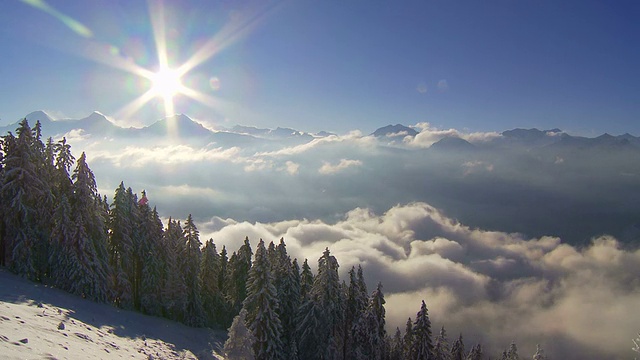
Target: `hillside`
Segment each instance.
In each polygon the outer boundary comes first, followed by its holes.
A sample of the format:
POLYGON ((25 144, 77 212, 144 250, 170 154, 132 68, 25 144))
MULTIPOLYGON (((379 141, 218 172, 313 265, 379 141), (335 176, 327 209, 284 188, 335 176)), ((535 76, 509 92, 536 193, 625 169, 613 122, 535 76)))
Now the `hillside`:
POLYGON ((21 359, 34 358, 57 359, 109 359, 118 358, 141 359, 221 359, 219 353, 226 337, 224 332, 207 329, 191 328, 175 322, 130 311, 121 310, 106 304, 98 304, 40 284, 33 283, 8 272, 6 268, 0 268, 0 341, 0 350, 3 359, 21 359), (61 322, 65 327, 59 330, 61 322))

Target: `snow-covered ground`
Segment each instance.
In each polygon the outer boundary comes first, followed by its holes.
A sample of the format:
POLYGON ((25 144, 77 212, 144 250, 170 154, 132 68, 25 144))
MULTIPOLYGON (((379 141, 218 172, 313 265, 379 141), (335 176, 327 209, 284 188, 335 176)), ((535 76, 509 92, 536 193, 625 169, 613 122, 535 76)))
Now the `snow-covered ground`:
POLYGON ((112 359, 116 358, 137 359, 223 359, 220 355, 226 336, 225 332, 206 329, 191 328, 175 322, 130 311, 121 310, 106 304, 94 303, 44 285, 31 282, 14 275, 4 268, 0 268, 0 359, 112 359))

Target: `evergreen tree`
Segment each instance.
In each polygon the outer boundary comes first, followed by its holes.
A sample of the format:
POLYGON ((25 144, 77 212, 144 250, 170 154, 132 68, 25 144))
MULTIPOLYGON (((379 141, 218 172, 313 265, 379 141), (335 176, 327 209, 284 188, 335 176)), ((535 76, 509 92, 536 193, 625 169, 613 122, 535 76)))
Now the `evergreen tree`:
POLYGON ((44 172, 44 146, 40 140, 38 134, 31 129, 26 119, 22 119, 16 131, 17 137, 10 133, 3 138, 3 181, 0 188, 0 198, 2 202, 2 225, 0 237, 0 246, 3 254, 1 262, 9 266, 11 270, 33 280, 42 280, 48 261, 47 247, 49 240, 53 199, 51 190, 44 172))
POLYGON ((142 257, 142 271, 140 295, 140 308, 142 312, 153 315, 161 315, 163 302, 162 297, 162 286, 165 281, 166 275, 166 263, 165 254, 162 248, 163 225, 160 219, 156 208, 152 209, 148 206, 146 194, 143 190, 143 195, 138 205, 140 210, 141 218, 141 234, 144 238, 143 245, 141 249, 142 257))
POLYGON ((434 346, 434 360, 447 360, 451 359, 451 352, 446 333, 445 327, 442 326, 439 334, 436 338, 434 346))
POLYGON ((247 284, 247 296, 243 303, 243 308, 247 310, 246 321, 248 326, 255 338, 253 348, 256 359, 282 359, 284 350, 281 338, 282 334, 282 329, 280 321, 277 314, 278 304, 277 290, 274 285, 274 281, 264 243, 261 238, 256 251, 255 259, 249 273, 247 284))
POLYGON ((536 352, 533 356, 533 360, 547 360, 547 358, 542 347, 538 344, 536 347, 536 352))
POLYGON ((284 350, 288 354, 292 349, 292 342, 294 339, 296 323, 296 315, 300 305, 300 278, 299 269, 297 263, 293 264, 286 250, 286 244, 281 237, 279 245, 275 246, 273 250, 273 254, 270 259, 270 266, 274 279, 274 283, 277 293, 279 306, 277 310, 277 314, 282 326, 282 338, 284 350))
POLYGON ((58 200, 58 204, 54 214, 54 224, 51 236, 51 249, 49 262, 52 269, 52 280, 54 285, 59 288, 67 290, 71 288, 70 280, 64 270, 70 268, 70 256, 74 256, 71 251, 72 247, 71 241, 73 236, 74 230, 73 222, 71 216, 71 208, 66 196, 62 195, 58 200))
POLYGON ((227 360, 251 360, 255 359, 253 352, 253 347, 255 340, 255 338, 250 330, 246 326, 246 310, 242 309, 238 315, 233 320, 232 324, 228 330, 228 338, 224 344, 223 351, 227 360))
POLYGON ((379 360, 383 359, 386 353, 386 342, 384 298, 382 291, 382 285, 379 283, 377 288, 373 293, 368 306, 362 315, 354 325, 353 331, 354 359, 372 359, 379 360))
POLYGON ((458 339, 455 340, 452 347, 451 348, 451 359, 454 360, 465 360, 466 358, 465 346, 464 345, 462 334, 460 334, 458 339))
POLYGON ((428 310, 423 299, 420 310, 416 315, 416 319, 414 323, 413 330, 414 337, 413 350, 412 352, 416 360, 425 360, 433 358, 433 347, 432 338, 431 323, 428 314, 428 310))
POLYGON ((171 319, 179 321, 184 321, 184 316, 186 309, 186 298, 187 288, 181 268, 181 257, 185 252, 185 243, 182 228, 179 222, 170 218, 163 236, 163 249, 165 249, 166 278, 162 293, 163 305, 165 316, 171 319))
POLYGON ((399 328, 397 327, 393 337, 390 342, 389 360, 400 360, 404 359, 403 354, 403 341, 402 334, 399 328))
POLYGON ((109 263, 112 269, 114 298, 114 303, 118 306, 127 309, 133 309, 134 301, 133 287, 132 283, 134 276, 133 258, 134 254, 133 239, 132 205, 127 198, 126 190, 122 181, 115 191, 114 199, 109 214, 109 223, 110 233, 108 246, 109 256, 109 263))
POLYGON ((301 302, 304 303, 309 299, 309 295, 314 281, 314 277, 306 258, 303 263, 301 273, 300 288, 301 302))
POLYGON ((338 262, 330 253, 327 248, 318 261, 318 272, 313 282, 308 299, 301 309, 301 320, 299 324, 298 331, 301 337, 299 343, 300 354, 301 358, 342 359, 343 353, 343 343, 345 334, 344 323, 345 296, 338 275, 338 262))
POLYGON ((347 295, 345 317, 345 329, 347 330, 344 348, 344 355, 346 359, 354 358, 355 354, 353 353, 356 349, 353 344, 354 330, 354 326, 360 319, 364 313, 368 305, 368 297, 366 287, 360 266, 357 274, 354 266, 349 271, 350 282, 347 291, 347 295))
POLYGON ((405 333, 403 339, 403 355, 404 359, 414 359, 413 346, 414 341, 413 324, 413 320, 409 317, 406 323, 405 329, 405 333))
POLYGON ((217 324, 222 324, 223 319, 219 318, 224 307, 224 303, 222 293, 218 286, 218 282, 220 267, 220 258, 212 239, 206 242, 203 251, 200 274, 200 278, 202 295, 202 301, 205 314, 206 325, 211 327, 217 324))
POLYGON ((507 352, 507 356, 508 360, 519 360, 519 357, 517 347, 515 343, 516 342, 512 342, 507 352))
POLYGON ((193 221, 190 213, 183 228, 183 236, 185 244, 181 258, 180 256, 182 273, 185 280, 186 290, 185 324, 192 326, 203 326, 203 309, 200 294, 200 278, 199 274, 200 270, 201 254, 201 243, 199 239, 199 233, 193 221))
POLYGON ((483 359, 483 355, 482 348, 480 344, 475 344, 477 345, 473 346, 466 359, 469 360, 481 360, 483 359))
POLYGON ((101 199, 98 194, 94 176, 86 162, 86 156, 84 152, 79 159, 73 174, 73 193, 70 201, 74 223, 74 228, 69 248, 65 250, 69 257, 68 267, 64 269, 71 286, 67 291, 96 301, 105 302, 110 298, 110 270, 108 266, 107 237, 107 230, 100 213, 101 199))
POLYGON ((228 273, 228 278, 226 282, 227 289, 226 293, 228 302, 231 304, 232 310, 235 314, 239 311, 246 296, 246 287, 249 271, 252 265, 251 260, 253 254, 248 237, 246 237, 243 245, 237 250, 239 251, 233 253, 229 261, 227 275, 228 273))

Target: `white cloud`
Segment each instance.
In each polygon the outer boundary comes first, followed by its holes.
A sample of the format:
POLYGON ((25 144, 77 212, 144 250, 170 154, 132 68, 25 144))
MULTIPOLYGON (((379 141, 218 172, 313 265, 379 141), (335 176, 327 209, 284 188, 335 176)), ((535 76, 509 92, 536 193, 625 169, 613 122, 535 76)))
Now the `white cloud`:
POLYGON ((298 174, 299 169, 300 165, 292 161, 286 161, 284 169, 287 173, 291 175, 295 175, 298 174))
POLYGON ((377 215, 367 209, 355 209, 333 224, 320 221, 294 220, 271 223, 253 223, 214 219, 200 230, 203 234, 234 252, 247 234, 255 247, 259 238, 276 242, 284 236, 289 253, 300 260, 308 258, 311 266, 327 246, 338 259, 343 280, 350 266, 362 263, 370 288, 378 281, 383 282, 386 299, 388 330, 403 326, 409 316, 414 317, 422 300, 426 300, 435 329, 445 324, 451 336, 462 331, 467 343, 482 342, 490 354, 496 354, 513 340, 517 341, 521 355, 534 353, 536 343, 541 343, 554 358, 572 358, 591 359, 624 357, 630 340, 640 322, 640 313, 634 311, 640 299, 640 285, 636 278, 640 270, 640 250, 623 250, 616 240, 610 237, 599 238, 590 246, 580 249, 561 243, 560 239, 551 237, 527 239, 518 234, 473 229, 443 215, 441 211, 424 202, 392 207, 384 215, 377 215))
POLYGON ((176 145, 149 147, 133 146, 129 145, 124 147, 124 149, 106 149, 93 151, 93 160, 108 160, 114 165, 120 167, 142 167, 155 164, 170 165, 185 163, 212 162, 226 161, 233 162, 238 162, 243 160, 239 156, 240 148, 234 147, 225 149, 221 147, 211 149, 203 148, 196 148, 186 145, 176 145))
POLYGON ((467 133, 454 129, 447 129, 443 130, 432 127, 430 123, 426 122, 422 122, 413 126, 421 131, 414 137, 408 137, 404 139, 405 144, 411 147, 423 148, 427 148, 436 142, 446 137, 455 137, 463 139, 473 143, 479 143, 486 142, 501 136, 501 134, 494 132, 475 132, 467 133))
POLYGON ((334 174, 348 168, 362 166, 362 161, 358 160, 346 159, 341 159, 338 163, 334 165, 328 162, 323 162, 323 164, 318 171, 320 174, 327 175, 334 174))

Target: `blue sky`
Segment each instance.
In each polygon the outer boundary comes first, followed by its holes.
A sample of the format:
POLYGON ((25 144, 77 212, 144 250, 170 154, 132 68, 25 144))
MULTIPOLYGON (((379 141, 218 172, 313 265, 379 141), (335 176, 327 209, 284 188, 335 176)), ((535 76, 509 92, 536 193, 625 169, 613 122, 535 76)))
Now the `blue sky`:
MULTIPOLYGON (((428 122, 437 127, 476 131, 500 131, 516 127, 561 128, 571 133, 591 136, 603 133, 640 135, 640 47, 636 46, 640 39, 640 5, 632 1, 578 1, 321 1, 250 2, 244 1, 184 1, 164 4, 169 66, 178 67, 215 35, 226 41, 225 29, 244 29, 221 49, 182 77, 185 85, 217 100, 206 105, 180 94, 174 98, 175 111, 217 126, 240 124, 268 127, 286 126, 308 131, 326 130, 340 132, 359 129, 367 133, 387 124, 428 122)), ((128 59, 144 69, 159 69, 151 17, 161 8, 159 1, 13 1, 0 3, 0 91, 0 124, 12 123, 33 110, 43 109, 58 117, 81 118, 98 109, 124 125, 141 126, 164 117, 164 101, 156 96, 135 112, 123 112, 124 107, 149 89, 151 81, 92 59, 97 56, 110 65, 117 58, 128 59), (38 10, 38 5, 47 4, 53 11, 38 10)))

